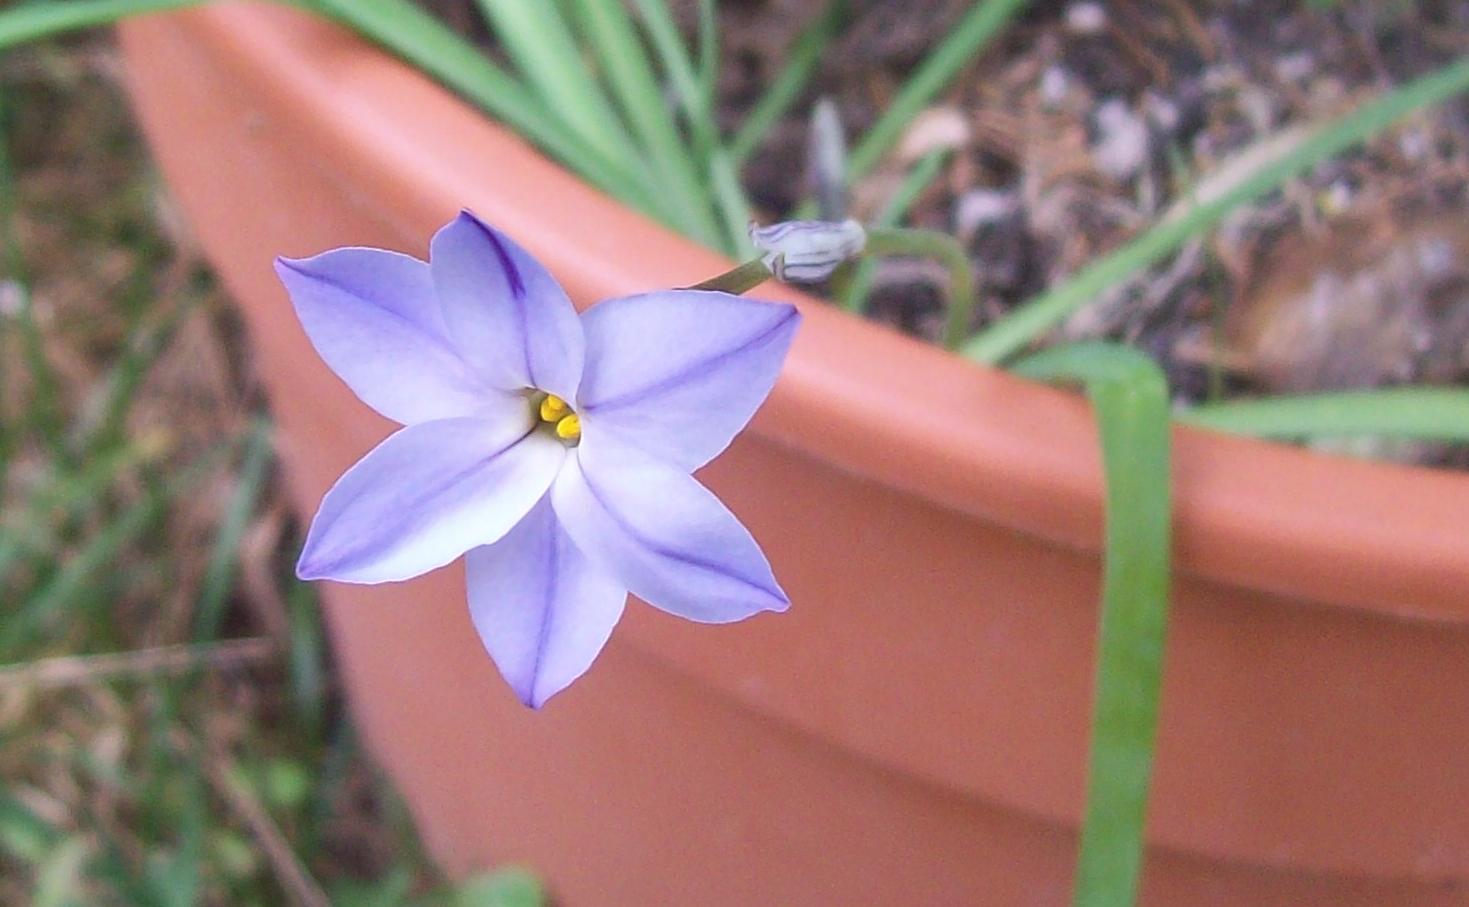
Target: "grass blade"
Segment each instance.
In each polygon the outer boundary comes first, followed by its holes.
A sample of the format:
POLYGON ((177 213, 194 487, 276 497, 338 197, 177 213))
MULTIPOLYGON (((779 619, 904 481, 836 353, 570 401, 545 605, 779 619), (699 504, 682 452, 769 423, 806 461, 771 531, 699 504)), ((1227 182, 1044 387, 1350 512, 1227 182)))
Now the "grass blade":
POLYGON ((685 233, 712 248, 723 248, 720 227, 714 216, 714 202, 696 162, 675 125, 634 24, 621 3, 610 0, 572 0, 582 31, 595 51, 612 90, 639 141, 647 149, 656 171, 672 182, 670 196, 678 203, 677 212, 685 233))
POLYGON ((480 106, 601 189, 667 224, 674 223, 639 171, 630 167, 619 157, 608 158, 592 148, 558 118, 547 114, 537 97, 467 42, 426 12, 405 0, 375 0, 369 4, 351 0, 308 0, 307 8, 326 14, 387 49, 480 106))
POLYGON ((232 586, 241 541, 265 484, 273 455, 271 426, 262 418, 249 435, 237 477, 235 489, 227 505, 216 534, 215 541, 202 583, 195 615, 194 636, 195 641, 213 640, 219 636, 227 597, 232 586))
POLYGON ((1396 388, 1231 401, 1194 407, 1175 414, 1178 421, 1220 431, 1265 438, 1288 439, 1339 436, 1380 436, 1444 442, 1469 442, 1469 390, 1445 388, 1396 388))
POLYGON ((713 108, 705 92, 665 0, 635 0, 645 27, 661 62, 662 67, 685 111, 696 151, 701 158, 706 158, 716 146, 718 138, 713 108))
MULTIPOLYGON (((32 382, 32 400, 26 411, 28 428, 35 433, 57 462, 69 465, 74 461, 65 445, 63 422, 57 376, 46 354, 43 338, 25 277, 25 270, 18 238, 15 234, 16 186, 10 158, 9 107, 0 95, 0 245, 3 249, 5 291, 17 297, 14 319, 19 329, 22 354, 32 382)), ((9 458, 9 432, 0 453, 0 467, 9 458)), ((0 314, 0 328, 8 324, 9 316, 0 314)))
POLYGON ((978 335, 963 348, 964 355, 981 362, 999 363, 1015 354, 1044 332, 1115 284, 1160 259, 1219 222, 1237 206, 1259 198, 1322 161, 1364 141, 1408 114, 1446 99, 1469 88, 1469 57, 1458 61, 1365 104, 1315 132, 1214 199, 1192 205, 1178 217, 1161 222, 1116 251, 1089 264, 1063 284, 1026 303, 978 335))
POLYGON ((716 0, 698 0, 698 81, 705 108, 712 111, 716 109, 720 58, 716 0))
MULTIPOLYGON (((141 537, 154 527, 168 503, 195 486, 218 461, 218 455, 226 451, 229 445, 222 445, 197 459, 174 478, 158 487, 117 515, 115 519, 90 538, 82 548, 62 563, 60 569, 8 616, 6 622, 0 625, 0 659, 19 650, 41 624, 57 614, 64 613, 81 596, 95 592, 93 583, 103 571, 115 565, 118 555, 127 544, 141 537)), ((91 605, 98 608, 106 604, 95 595, 91 605)))
POLYGON ((713 189, 718 201, 727 240, 733 257, 738 260, 748 257, 754 251, 747 235, 752 218, 751 209, 735 166, 723 149, 715 148, 711 155, 709 166, 713 189))
MULTIPOLYGON (((882 229, 896 227, 905 217, 920 195, 940 172, 949 155, 949 149, 936 149, 920 159, 906 175, 903 181, 870 225, 882 229)), ((842 293, 839 302, 849 312, 859 313, 864 310, 876 271, 876 264, 872 259, 865 258, 859 261, 852 278, 842 293)))
POLYGON ((684 111, 691 135, 695 157, 705 163, 723 224, 728 251, 737 258, 743 258, 749 251, 747 236, 750 206, 732 161, 720 144, 711 98, 702 91, 695 69, 665 0, 636 0, 645 28, 684 111))
POLYGON ((815 71, 825 50, 835 35, 846 11, 846 0, 829 0, 827 6, 800 34, 790 48, 787 62, 757 102, 729 143, 729 152, 733 166, 740 168, 757 148, 769 130, 799 97, 815 71))
POLYGON ((109 24, 121 18, 144 13, 182 8, 199 4, 204 0, 69 0, 67 2, 30 3, 0 12, 0 50, 80 28, 109 24))
POLYGON ((1024 4, 1025 0, 979 0, 955 26, 946 39, 927 56, 872 127, 853 149, 849 164, 849 182, 865 175, 896 142, 912 119, 967 65, 971 62, 1024 4))
POLYGON ((1039 380, 1083 383, 1092 399, 1099 427, 1106 487, 1105 557, 1086 805, 1073 902, 1078 907, 1113 907, 1135 903, 1144 850, 1144 821, 1156 737, 1170 577, 1170 429, 1166 380, 1156 363, 1139 352, 1114 344, 1084 344, 1050 350, 1018 363, 1015 372, 1039 380))
POLYGON ((611 115, 611 108, 599 85, 583 62, 580 51, 556 4, 552 2, 525 2, 521 0, 478 0, 478 5, 525 81, 529 83, 541 100, 593 149, 606 158, 623 161, 635 168, 631 144, 621 126, 611 115))

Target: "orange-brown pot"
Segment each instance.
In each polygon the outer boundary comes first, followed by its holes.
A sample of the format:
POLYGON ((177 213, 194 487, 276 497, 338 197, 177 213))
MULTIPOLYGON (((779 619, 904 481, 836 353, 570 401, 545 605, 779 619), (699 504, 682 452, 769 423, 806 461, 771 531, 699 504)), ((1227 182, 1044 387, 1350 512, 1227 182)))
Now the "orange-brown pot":
MULTIPOLYGON (((1060 904, 1067 898, 1082 791, 1099 569, 1100 477, 1095 433, 1084 401, 959 359, 772 286, 765 294, 798 301, 807 315, 780 383, 748 433, 702 474, 761 540, 794 603, 789 613, 718 628, 684 623, 635 603, 591 673, 538 714, 523 709, 495 673, 469 624, 458 565, 402 585, 325 588, 328 618, 356 714, 375 754, 402 788, 434 853, 452 873, 509 860, 539 868, 566 905, 831 903, 1060 904)), ((1469 476, 1323 457, 1299 450, 1183 429, 1176 432, 1177 574, 1144 888, 1146 904, 1469 904, 1469 476)), ((423 253, 432 231, 467 204, 544 259, 581 305, 610 295, 695 282, 727 264, 596 193, 424 78, 332 28, 277 7, 228 5, 128 23, 121 32, 137 110, 171 186, 244 313, 281 428, 281 449, 300 513, 309 514, 334 477, 391 429, 336 381, 312 352, 269 265, 273 256, 365 243, 423 253)))

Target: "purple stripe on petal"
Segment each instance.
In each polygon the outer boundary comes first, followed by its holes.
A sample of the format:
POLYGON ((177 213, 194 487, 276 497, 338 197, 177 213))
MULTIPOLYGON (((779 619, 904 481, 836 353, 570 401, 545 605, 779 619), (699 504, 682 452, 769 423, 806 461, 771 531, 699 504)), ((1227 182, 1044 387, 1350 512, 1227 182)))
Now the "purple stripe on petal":
POLYGON ((739 522, 711 493, 691 477, 631 447, 606 438, 593 441, 585 439, 568 460, 552 488, 552 504, 567 533, 588 557, 642 599, 668 612, 701 622, 726 622, 738 620, 764 610, 783 611, 790 605, 754 540, 739 522))
POLYGON ((301 579, 332 579, 348 582, 373 583, 406 579, 447 564, 472 547, 494 542, 511 529, 549 487, 566 456, 566 448, 543 433, 530 431, 528 411, 522 424, 497 424, 471 418, 447 419, 410 426, 389 437, 344 474, 326 495, 311 527, 297 570, 301 579))
POLYGON ((427 265, 406 255, 373 249, 347 248, 300 260, 276 259, 276 272, 288 292, 303 327, 321 357, 362 401, 393 421, 408 424, 505 409, 509 399, 487 387, 478 374, 463 361, 448 340, 427 265))
POLYGON ((463 358, 493 387, 509 391, 533 388, 548 391, 569 400, 574 399, 582 373, 585 343, 580 322, 568 297, 543 266, 511 240, 465 211, 436 234, 431 243, 430 270, 451 339, 463 358))
POLYGON ((696 469, 724 449, 737 432, 745 426, 771 390, 801 317, 793 306, 761 302, 724 293, 701 291, 669 291, 610 300, 590 308, 582 317, 587 332, 587 361, 579 403, 584 435, 610 434, 682 469, 696 469))
POLYGON ((588 561, 558 524, 548 498, 541 500, 519 525, 494 545, 473 549, 465 557, 471 615, 485 647, 511 687, 526 705, 537 708, 585 672, 607 641, 623 610, 627 590, 588 561))

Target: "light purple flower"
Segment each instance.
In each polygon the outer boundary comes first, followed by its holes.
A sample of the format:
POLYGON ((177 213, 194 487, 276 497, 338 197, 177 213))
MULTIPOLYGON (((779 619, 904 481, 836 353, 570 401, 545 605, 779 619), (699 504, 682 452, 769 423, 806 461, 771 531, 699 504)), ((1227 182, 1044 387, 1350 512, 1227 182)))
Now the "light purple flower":
POLYGON ((784 611, 790 604, 749 532, 691 473, 723 450, 768 395, 800 319, 795 308, 707 291, 671 290, 607 300, 579 315, 552 276, 519 246, 465 211, 432 238, 430 262, 378 249, 343 248, 302 260, 277 259, 277 271, 317 352, 365 404, 404 426, 346 472, 326 495, 313 522, 297 570, 301 578, 376 583, 408 579, 464 556, 472 620, 498 669, 525 703, 537 708, 587 670, 619 620, 628 591, 670 613, 701 622, 732 622, 762 611, 784 611))

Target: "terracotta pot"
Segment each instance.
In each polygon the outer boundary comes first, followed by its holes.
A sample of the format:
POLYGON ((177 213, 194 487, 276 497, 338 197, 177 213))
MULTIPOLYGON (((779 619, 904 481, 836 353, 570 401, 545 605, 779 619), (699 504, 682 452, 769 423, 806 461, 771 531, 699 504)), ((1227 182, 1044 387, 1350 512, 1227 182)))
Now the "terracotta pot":
MULTIPOLYGON (((789 613, 718 628, 683 623, 635 602, 600 662, 540 714, 523 709, 496 675, 469 625, 458 565, 405 585, 324 588, 330 625, 357 716, 373 751, 402 788, 435 855, 454 873, 506 860, 536 866, 565 904, 1064 903, 1069 887, 1081 800, 1099 569, 1100 471, 1089 411, 1081 399, 968 363, 773 286, 766 295, 800 301, 807 317, 779 386, 746 435, 702 474, 759 537, 795 603, 789 613)), ((1196 431, 1176 432, 1177 576, 1145 884, 1147 904, 1462 904, 1469 900, 1469 476, 1353 461, 1196 431)), ((358 403, 312 353, 270 268, 271 257, 360 242, 424 253, 430 232, 467 204, 543 258, 582 305, 609 295, 692 282, 727 264, 599 195, 424 78, 330 27, 280 8, 227 5, 130 23, 121 30, 136 107, 172 188, 244 313, 281 427, 281 450, 300 512, 309 514, 330 482, 392 427, 358 403)))

